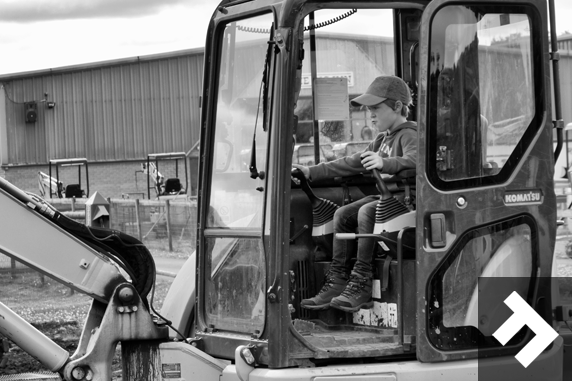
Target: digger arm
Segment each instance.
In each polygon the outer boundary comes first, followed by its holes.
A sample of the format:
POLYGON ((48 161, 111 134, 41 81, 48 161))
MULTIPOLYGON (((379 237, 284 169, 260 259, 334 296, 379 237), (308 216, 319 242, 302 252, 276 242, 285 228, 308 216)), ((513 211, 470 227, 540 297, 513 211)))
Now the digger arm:
POLYGON ((47 197, 51 198, 56 194, 58 198, 62 198, 63 184, 52 177, 40 171, 38 173, 38 184, 41 197, 47 197))
POLYGON ((116 286, 127 281, 115 263, 51 221, 47 216, 54 212, 45 204, 17 188, 0 177, 0 209, 5 217, 0 219, 0 231, 2 235, 0 242, 0 253, 7 255, 48 276, 78 291, 86 294, 100 301, 107 302, 116 286))
POLYGON ((155 269, 151 255, 140 242, 119 232, 88 228, 81 224, 68 221, 42 199, 24 192, 0 177, 0 209, 3 213, 0 223, 0 252, 17 260, 67 286, 94 298, 76 352, 70 357, 68 353, 0 302, 0 332, 52 370, 61 372, 68 381, 101 381, 111 379, 111 363, 117 342, 121 341, 169 339, 166 326, 157 323, 149 312, 146 297, 154 279, 155 269), (124 274, 129 274, 132 283, 128 282, 124 274))
POLYGON ((152 179, 155 185, 154 186, 157 195, 160 195, 162 193, 162 189, 164 185, 164 176, 159 172, 155 163, 149 161, 146 163, 142 163, 141 166, 143 174, 147 174, 150 179, 152 179))

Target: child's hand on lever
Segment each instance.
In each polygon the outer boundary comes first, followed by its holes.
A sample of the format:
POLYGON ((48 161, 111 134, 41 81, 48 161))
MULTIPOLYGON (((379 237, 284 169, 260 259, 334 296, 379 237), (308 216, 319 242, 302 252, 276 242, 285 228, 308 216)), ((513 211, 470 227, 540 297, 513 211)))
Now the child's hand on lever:
POLYGON ((361 154, 361 162, 363 166, 366 170, 370 170, 377 169, 381 171, 383 168, 383 162, 382 158, 378 154, 371 151, 368 151, 361 154))
MULTIPOLYGON (((291 173, 293 173, 297 170, 298 170, 303 174, 306 179, 309 179, 310 175, 310 172, 308 167, 297 164, 292 164, 293 169, 292 167, 291 173)), ((291 176, 292 181, 296 184, 298 185, 300 184, 300 180, 296 177, 295 176, 291 176)))

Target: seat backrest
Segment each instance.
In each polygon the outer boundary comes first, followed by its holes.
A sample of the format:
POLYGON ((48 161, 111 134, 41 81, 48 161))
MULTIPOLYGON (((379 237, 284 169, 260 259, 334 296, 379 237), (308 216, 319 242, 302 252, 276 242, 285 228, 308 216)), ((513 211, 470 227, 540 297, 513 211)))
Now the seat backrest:
POLYGON ((170 178, 166 180, 165 185, 165 193, 175 193, 180 192, 182 187, 181 186, 180 180, 177 178, 170 178))
POLYGON ((66 198, 70 198, 74 197, 79 198, 83 197, 83 192, 81 189, 79 184, 69 184, 66 186, 65 195, 66 198))

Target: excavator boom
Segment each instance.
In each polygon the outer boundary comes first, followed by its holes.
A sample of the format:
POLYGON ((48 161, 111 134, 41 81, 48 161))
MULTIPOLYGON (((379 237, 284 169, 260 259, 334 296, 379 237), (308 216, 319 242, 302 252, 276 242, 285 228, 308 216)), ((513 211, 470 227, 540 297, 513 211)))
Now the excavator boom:
POLYGON ((0 252, 11 257, 44 274, 76 290, 104 302, 108 301, 116 286, 126 281, 117 264, 56 224, 53 219, 46 217, 57 213, 46 205, 41 199, 33 197, 23 192, 5 180, 0 177, 0 209, 11 218, 0 219, 0 230, 3 238, 0 242, 0 252), (45 214, 39 212, 43 209, 45 214))
POLYGON ((155 267, 151 255, 142 243, 129 236, 117 231, 87 227, 64 216, 41 198, 26 193, 0 177, 0 209, 9 217, 0 220, 0 252, 13 258, 71 288, 94 298, 76 353, 72 356, 0 302, 0 332, 53 371, 64 371, 67 378, 79 379, 71 374, 87 368, 86 374, 92 374, 86 380, 109 379, 110 361, 102 361, 114 353, 115 344, 122 339, 158 338, 166 335, 165 329, 158 329, 147 311, 149 306, 146 298, 155 279, 155 267), (131 316, 123 315, 121 311, 128 311, 131 316))

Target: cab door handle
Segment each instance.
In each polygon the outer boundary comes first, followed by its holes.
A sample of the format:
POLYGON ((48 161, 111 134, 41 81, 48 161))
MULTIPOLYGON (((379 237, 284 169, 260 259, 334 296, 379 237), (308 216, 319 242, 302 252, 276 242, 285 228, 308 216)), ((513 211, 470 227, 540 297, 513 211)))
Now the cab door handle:
POLYGON ((441 248, 446 246, 446 226, 445 215, 442 213, 434 213, 430 215, 430 243, 432 247, 437 248, 441 248))

